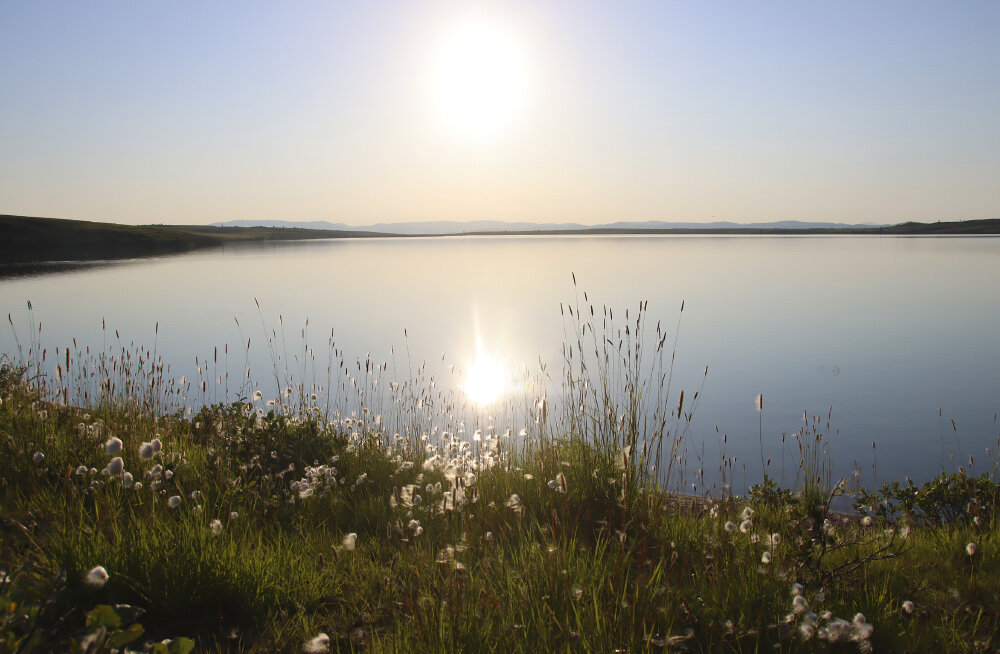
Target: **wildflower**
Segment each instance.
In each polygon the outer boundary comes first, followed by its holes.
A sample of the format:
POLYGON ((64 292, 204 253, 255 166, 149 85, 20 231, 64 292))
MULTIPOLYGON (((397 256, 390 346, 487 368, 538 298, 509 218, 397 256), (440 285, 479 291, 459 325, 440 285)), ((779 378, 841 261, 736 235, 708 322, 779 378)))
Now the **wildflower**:
POLYGON ((581 599, 583 592, 582 588, 578 585, 574 585, 571 590, 573 597, 578 600, 581 599))
POLYGON ((908 614, 913 614, 915 610, 915 607, 912 601, 907 600, 902 603, 902 610, 908 614))
POLYGON ((169 497, 167 502, 170 509, 176 508, 181 505, 182 499, 179 495, 174 495, 169 497))
POLYGON ((329 651, 330 642, 330 638, 326 633, 320 632, 318 635, 303 644, 303 652, 306 654, 321 654, 329 651))
POLYGON ((978 548, 977 543, 971 542, 966 545, 966 552, 969 557, 974 557, 977 552, 978 548))
POLYGON ((867 622, 864 614, 857 613, 854 618, 850 630, 850 640, 856 642, 867 641, 871 636, 874 629, 872 625, 867 622))
POLYGON ((193 507, 192 511, 195 515, 199 515, 201 514, 203 509, 202 505, 198 504, 193 507))
POLYGON ((829 622, 820 631, 820 637, 832 643, 841 641, 849 638, 852 630, 852 624, 840 618, 836 618, 829 622))
POLYGON ((419 521, 415 519, 411 519, 409 522, 408 527, 411 531, 415 531, 420 525, 419 521))
POLYGON ((253 395, 253 399, 254 401, 258 401, 262 399, 262 393, 260 390, 256 390, 253 395))
POLYGON ((740 531, 745 534, 750 532, 752 528, 752 523, 749 519, 745 519, 741 523, 739 527, 740 531))
POLYGON ((111 437, 106 441, 105 446, 106 453, 109 455, 116 455, 120 453, 122 449, 122 442, 119 438, 115 437, 111 437))
POLYGON ((420 536, 422 535, 424 531, 423 527, 418 525, 415 530, 413 534, 415 538, 420 536))
POLYGON ((744 508, 741 514, 741 520, 748 520, 753 516, 754 510, 748 506, 744 508))
POLYGON ((88 473, 88 469, 86 465, 82 465, 78 466, 75 472, 76 475, 85 475, 88 473))
POLYGON ((45 456, 42 452, 38 451, 36 451, 33 456, 33 461, 37 464, 41 464, 44 460, 45 456))
POLYGON ((103 588, 109 579, 109 575, 103 566, 98 565, 91 569, 84 577, 84 583, 93 588, 103 588))
POLYGON ((781 541, 781 534, 777 533, 772 533, 768 538, 768 544, 773 547, 777 546, 781 541))
POLYGON ((133 487, 136 491, 140 491, 143 487, 143 486, 142 482, 135 482, 133 486, 133 487))
POLYGON ((521 504, 521 500, 517 494, 512 494, 505 504, 508 508, 518 508, 521 504))
POLYGON ((152 458, 154 454, 154 449, 152 443, 147 442, 143 442, 140 447, 139 454, 141 459, 147 460, 152 458))
POLYGON ((873 523, 874 522, 872 517, 870 516, 865 516, 861 521, 863 526, 866 527, 870 527, 873 523))
POLYGON ((810 640, 814 636, 815 632, 815 628, 813 625, 802 623, 799 628, 800 633, 802 636, 803 640, 810 640))
POLYGON ((152 447, 154 452, 160 452, 162 449, 162 444, 159 437, 157 436, 150 443, 152 447))
POLYGON ((488 531, 484 536, 484 540, 487 542, 492 542, 494 539, 494 535, 492 531, 488 531))
POLYGON ((352 532, 343 537, 341 544, 343 548, 348 551, 353 551, 356 547, 357 537, 357 533, 352 532))
POLYGON ((762 564, 769 564, 771 561, 771 556, 770 552, 765 551, 762 555, 761 560, 762 564))
POLYGON ((234 511, 230 513, 230 520, 234 520, 238 519, 239 515, 238 512, 234 511))
POLYGON ((119 456, 115 456, 109 463, 107 467, 108 473, 112 476, 118 476, 122 474, 123 470, 123 459, 119 456))
POLYGON ((125 488, 132 486, 133 482, 133 475, 129 472, 124 472, 122 476, 122 481, 125 488))
POLYGON ((800 614, 804 613, 809 610, 809 605, 807 599, 802 595, 795 595, 792 604, 793 610, 795 614, 800 614))
POLYGON ((221 535, 223 527, 220 520, 215 519, 209 525, 213 535, 217 537, 221 535))
POLYGON ((736 525, 731 521, 727 521, 724 525, 724 530, 727 532, 732 532, 736 527, 736 525))

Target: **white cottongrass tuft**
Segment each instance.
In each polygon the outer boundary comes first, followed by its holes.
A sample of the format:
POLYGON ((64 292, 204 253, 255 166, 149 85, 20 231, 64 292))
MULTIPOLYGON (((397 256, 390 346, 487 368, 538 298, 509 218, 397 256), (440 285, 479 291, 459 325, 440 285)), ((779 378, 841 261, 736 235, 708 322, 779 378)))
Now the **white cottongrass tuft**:
POLYGON ((966 546, 965 550, 969 557, 974 557, 978 550, 978 545, 974 542, 969 542, 966 546))
POLYGON ((122 479, 123 487, 127 488, 133 486, 133 475, 129 472, 123 472, 122 479))
POLYGON ((753 516, 754 510, 748 506, 744 508, 741 514, 741 520, 748 520, 753 516))
POLYGON ((140 482, 135 482, 133 486, 134 490, 139 491, 143 488, 143 484, 140 480, 140 482))
POLYGON ((819 637, 832 643, 847 640, 850 636, 852 629, 852 624, 840 618, 835 618, 820 629, 819 637))
POLYGON ((93 588, 103 588, 109 579, 109 575, 103 566, 98 565, 88 571, 84 577, 84 583, 93 588))
POLYGON ((81 465, 76 468, 75 473, 77 475, 85 475, 88 473, 88 469, 86 465, 81 465))
POLYGON ((122 450, 122 442, 119 438, 115 437, 111 437, 106 441, 105 446, 106 453, 109 455, 118 455, 122 450))
POLYGON ((905 613, 909 614, 913 614, 915 610, 914 602, 907 600, 902 603, 902 609, 905 613))
POLYGON ((330 638, 326 633, 320 632, 317 636, 304 643, 302 649, 305 654, 321 654, 329 651, 330 643, 330 638))
POLYGON ((108 464, 107 468, 109 475, 114 476, 120 476, 124 470, 124 466, 122 458, 120 456, 116 456, 108 464))
POLYGON ((36 451, 33 456, 33 460, 36 464, 40 464, 45 460, 45 455, 40 451, 36 451))
POLYGON ((352 532, 343 537, 341 543, 343 550, 351 551, 355 550, 357 541, 357 533, 352 532))
POLYGON ((234 511, 232 511, 229 516, 230 520, 235 520, 239 518, 239 516, 238 512, 234 511))
POLYGON ((146 460, 150 459, 154 456, 154 452, 153 445, 148 442, 143 442, 140 447, 139 452, 140 458, 146 460))
POLYGON ((802 595, 794 595, 792 603, 793 612, 798 615, 807 612, 809 609, 809 605, 807 599, 802 595))
POLYGON ((765 564, 769 564, 771 561, 771 556, 770 552, 765 551, 762 555, 761 558, 761 563, 767 565, 765 564))
POLYGON ((176 508, 182 503, 182 498, 178 495, 174 495, 169 497, 167 501, 168 505, 171 509, 176 508))
POLYGON ((736 527, 735 523, 731 521, 727 521, 724 525, 724 529, 726 532, 730 532, 734 531, 736 527))
POLYGON ((740 532, 745 534, 750 532, 752 528, 752 521, 748 519, 744 519, 739 526, 740 532))
POLYGON ((156 437, 150 443, 152 447, 154 452, 160 452, 162 449, 162 444, 160 438, 156 437))
POLYGON ((223 529, 221 521, 216 519, 209 524, 210 528, 213 535, 217 537, 221 535, 223 529))

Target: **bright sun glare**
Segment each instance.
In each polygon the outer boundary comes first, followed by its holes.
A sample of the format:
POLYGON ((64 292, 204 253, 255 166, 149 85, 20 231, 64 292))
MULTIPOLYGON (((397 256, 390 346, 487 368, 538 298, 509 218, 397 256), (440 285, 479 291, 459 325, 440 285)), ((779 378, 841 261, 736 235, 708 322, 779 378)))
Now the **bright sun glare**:
POLYGON ((431 93, 435 113, 447 131, 464 140, 482 143, 499 137, 514 121, 522 110, 526 94, 527 74, 522 49, 514 36, 499 23, 478 16, 459 24, 444 40, 437 53, 432 76, 431 93))
POLYGON ((468 368, 466 379, 463 388, 466 395, 474 402, 481 405, 491 404, 500 398, 507 390, 507 370, 503 363, 491 355, 480 351, 475 359, 468 368))

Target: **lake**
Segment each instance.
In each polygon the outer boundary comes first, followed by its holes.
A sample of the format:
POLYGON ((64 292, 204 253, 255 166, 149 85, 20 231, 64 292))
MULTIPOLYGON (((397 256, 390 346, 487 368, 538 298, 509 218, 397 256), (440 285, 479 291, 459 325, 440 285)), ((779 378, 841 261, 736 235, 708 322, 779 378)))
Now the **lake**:
MULTIPOLYGON (((667 357, 677 337, 673 388, 701 394, 685 443, 687 467, 704 467, 710 485, 723 457, 731 461, 729 479, 738 492, 761 478, 761 447, 771 475, 792 482, 797 455, 789 436, 818 414, 830 440, 835 477, 859 469, 865 485, 909 476, 918 482, 974 461, 974 472, 992 471, 996 456, 1000 383, 1000 237, 729 236, 564 236, 353 239, 229 246, 223 249, 0 279, 0 301, 14 324, 0 335, 2 351, 12 355, 36 342, 47 351, 45 369, 52 372, 64 349, 119 352, 134 346, 148 349, 170 365, 169 376, 206 381, 206 390, 193 386, 186 403, 233 399, 248 388, 259 388, 269 398, 297 380, 333 387, 326 369, 342 357, 354 383, 365 383, 364 360, 380 366, 382 410, 389 382, 434 376, 434 386, 495 391, 489 380, 469 381, 470 370, 528 370, 537 381, 506 384, 507 402, 525 407, 542 393, 559 398, 564 342, 575 339, 566 306, 594 307, 599 324, 605 306, 613 311, 617 330, 647 301, 646 334, 652 334, 658 320, 667 334, 667 357), (244 386, 245 368, 252 370, 253 386, 244 386), (763 394, 764 412, 755 410, 756 395, 763 394), (552 381, 539 376, 540 360, 552 381)), ((486 407, 497 423, 529 420, 528 413, 486 407)))

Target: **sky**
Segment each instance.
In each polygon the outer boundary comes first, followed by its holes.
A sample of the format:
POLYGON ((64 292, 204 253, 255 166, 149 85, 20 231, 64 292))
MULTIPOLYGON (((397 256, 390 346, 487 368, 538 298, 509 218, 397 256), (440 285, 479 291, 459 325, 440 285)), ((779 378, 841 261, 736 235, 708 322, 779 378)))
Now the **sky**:
POLYGON ((595 224, 622 220, 895 222, 1000 218, 1000 2, 855 1, 821 2, 609 2, 593 0, 289 2, 224 1, 118 2, 35 2, 0 0, 0 213, 130 223, 198 224, 229 220, 324 220, 359 225, 388 221, 484 219, 595 224))

